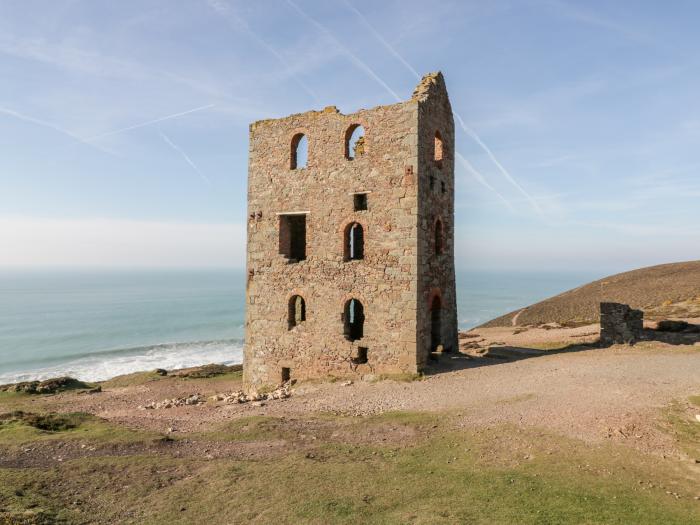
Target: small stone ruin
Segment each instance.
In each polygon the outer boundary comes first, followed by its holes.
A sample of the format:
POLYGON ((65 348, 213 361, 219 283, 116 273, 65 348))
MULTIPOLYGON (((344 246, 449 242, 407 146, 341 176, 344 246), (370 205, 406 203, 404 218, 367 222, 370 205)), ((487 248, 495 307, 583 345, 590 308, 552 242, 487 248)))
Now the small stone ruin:
POLYGON ((600 337, 601 344, 633 344, 637 341, 642 338, 643 330, 643 311, 632 309, 629 305, 617 303, 604 302, 600 304, 600 324, 601 328, 600 337))

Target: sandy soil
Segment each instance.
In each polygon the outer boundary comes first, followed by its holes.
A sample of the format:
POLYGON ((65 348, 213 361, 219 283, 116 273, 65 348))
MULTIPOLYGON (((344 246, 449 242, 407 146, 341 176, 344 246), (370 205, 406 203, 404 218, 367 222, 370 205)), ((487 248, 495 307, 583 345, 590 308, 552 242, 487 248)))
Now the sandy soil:
POLYGON ((425 378, 409 382, 360 380, 331 383, 307 383, 296 385, 291 398, 264 402, 263 406, 254 403, 227 405, 208 404, 155 410, 144 410, 137 407, 152 401, 198 393, 206 395, 240 389, 242 384, 236 379, 185 380, 169 377, 140 385, 104 389, 103 393, 89 395, 59 394, 48 403, 56 410, 84 411, 134 427, 169 432, 186 432, 210 429, 223 422, 251 415, 283 416, 292 420, 320 412, 362 416, 389 411, 451 411, 460 426, 485 427, 507 424, 538 427, 593 443, 609 440, 621 442, 643 451, 661 455, 683 457, 664 428, 663 408, 676 399, 689 411, 693 410, 687 400, 688 396, 700 393, 700 345, 672 345, 656 342, 642 342, 633 347, 619 346, 600 348, 587 344, 599 337, 597 325, 569 328, 546 329, 482 328, 460 336, 461 353, 441 355, 425 378))

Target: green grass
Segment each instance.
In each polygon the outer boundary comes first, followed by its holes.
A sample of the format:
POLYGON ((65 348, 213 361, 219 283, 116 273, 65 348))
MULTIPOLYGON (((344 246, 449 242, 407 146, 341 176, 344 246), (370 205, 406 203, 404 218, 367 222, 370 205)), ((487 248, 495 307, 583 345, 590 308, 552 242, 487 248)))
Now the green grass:
POLYGON ((103 388, 118 388, 142 385, 155 381, 168 380, 183 380, 195 382, 200 381, 205 381, 207 385, 228 381, 242 380, 242 371, 236 371, 216 373, 211 371, 200 373, 194 373, 190 376, 164 375, 159 375, 154 371, 140 372, 119 376, 100 383, 103 388))
POLYGON ((686 524, 699 522, 700 512, 692 479, 677 471, 677 466, 617 445, 596 446, 539 431, 505 427, 467 431, 456 430, 449 414, 391 413, 366 418, 314 417, 304 421, 318 422, 320 430, 316 441, 298 443, 293 420, 273 418, 246 418, 232 424, 230 431, 265 449, 269 439, 291 440, 286 450, 249 459, 134 456, 78 459, 44 469, 0 469, 0 507, 13 514, 32 509, 71 523, 222 523, 401 524, 482 523, 555 524, 563 523, 658 524, 686 524), (356 436, 388 428, 420 430, 419 439, 371 442, 356 436), (680 500, 666 494, 668 489, 681 494, 680 500))
MULTIPOLYGON (((665 413, 667 425, 665 430, 669 431, 680 448, 685 452, 693 459, 700 459, 700 422, 695 418, 695 414, 700 412, 700 408, 688 411, 685 407, 685 403, 673 402, 665 409, 665 413)), ((693 396, 689 398, 690 403, 696 407, 700 407, 700 396, 693 396)))
POLYGON ((156 434, 130 430, 125 427, 113 424, 89 414, 81 413, 49 414, 41 414, 21 412, 0 414, 0 445, 17 447, 25 444, 39 441, 83 439, 98 442, 119 444, 153 438, 156 434))
POLYGON ((141 385, 151 382, 166 379, 168 376, 162 376, 153 371, 148 371, 144 372, 138 372, 119 376, 100 383, 103 388, 117 388, 141 385))

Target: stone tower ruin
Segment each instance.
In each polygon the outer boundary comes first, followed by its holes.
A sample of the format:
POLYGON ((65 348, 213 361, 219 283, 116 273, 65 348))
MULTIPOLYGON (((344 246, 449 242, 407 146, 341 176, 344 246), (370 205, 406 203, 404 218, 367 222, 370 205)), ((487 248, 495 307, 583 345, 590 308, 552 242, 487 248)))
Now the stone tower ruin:
POLYGON ((290 379, 416 373, 424 369, 433 350, 457 350, 457 322, 454 259, 454 120, 442 73, 425 75, 408 101, 344 115, 333 106, 279 119, 258 121, 251 125, 248 182, 246 322, 244 356, 244 380, 252 387, 277 384, 290 379))

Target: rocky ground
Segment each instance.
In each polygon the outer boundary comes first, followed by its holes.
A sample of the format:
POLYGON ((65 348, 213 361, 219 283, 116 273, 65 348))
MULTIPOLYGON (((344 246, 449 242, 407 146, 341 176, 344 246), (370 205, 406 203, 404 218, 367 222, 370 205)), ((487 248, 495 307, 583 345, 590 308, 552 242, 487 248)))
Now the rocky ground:
MULTIPOLYGON (((66 472, 63 465, 109 458, 148 458, 163 461, 222 461, 232 469, 242 461, 250 468, 251 462, 275 462, 297 456, 315 461, 319 454, 331 461, 342 450, 381 447, 370 454, 384 454, 387 446, 405 452, 462 431, 478 444, 478 462, 501 468, 525 468, 522 460, 548 454, 565 461, 566 455, 592 447, 623 447, 640 464, 662 461, 666 487, 642 468, 636 490, 659 490, 659 494, 685 501, 700 497, 689 489, 700 480, 700 407, 692 401, 700 392, 700 344, 691 340, 663 342, 651 330, 649 340, 630 346, 597 347, 598 325, 572 327, 547 326, 481 328, 460 334, 460 353, 436 355, 426 376, 409 380, 380 380, 370 377, 286 385, 273 393, 243 394, 240 369, 210 368, 176 372, 160 371, 121 377, 100 384, 44 395, 8 392, 0 395, 0 410, 19 437, 5 433, 0 421, 0 474, 16 479, 16 472, 66 472), (71 420, 61 421, 60 415, 79 412, 98 419, 75 422, 76 431, 86 427, 98 437, 89 440, 61 439, 58 427, 71 429, 71 420), (398 424, 391 418, 396 414, 417 414, 418 419, 398 424), (46 421, 35 414, 57 414, 46 421)), ((132 522, 138 522, 148 512, 139 507, 132 522)), ((612 472, 622 467, 606 464, 595 468, 612 472)), ((10 495, 10 508, 20 498, 10 495)), ((0 489, 0 513, 2 517, 3 493, 0 489)), ((82 497, 82 489, 70 488, 82 497)), ((618 459, 628 453, 616 452, 618 459)))
POLYGON ((242 389, 239 375, 225 375, 207 379, 190 379, 177 376, 156 376, 124 386, 102 385, 101 393, 82 395, 67 391, 39 401, 45 408, 58 411, 82 411, 135 428, 164 432, 182 433, 205 430, 214 424, 252 415, 293 417, 316 412, 361 416, 393 411, 449 411, 457 413, 464 426, 511 424, 542 427, 567 436, 593 442, 604 440, 622 441, 641 450, 664 455, 678 454, 671 438, 659 428, 659 410, 673 400, 685 398, 700 391, 700 346, 682 346, 644 341, 632 347, 618 346, 599 348, 593 344, 598 338, 597 324, 574 328, 482 328, 460 335, 460 353, 438 356, 427 376, 413 381, 368 381, 357 378, 329 383, 317 382, 294 385, 291 397, 246 403, 214 400, 213 395, 223 399, 242 389), (161 404, 170 407, 156 410, 143 409, 161 404), (188 404, 185 400, 194 396, 199 401, 188 404))

